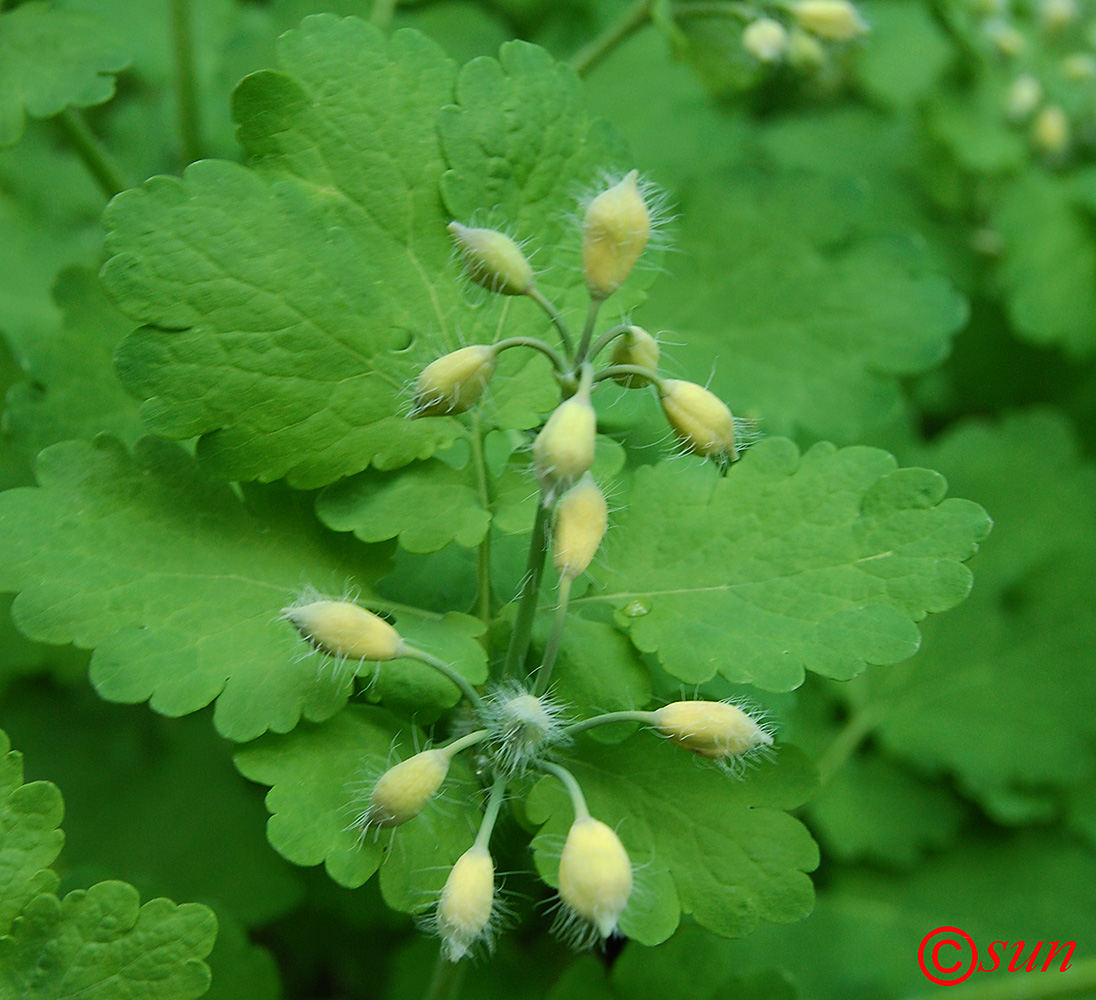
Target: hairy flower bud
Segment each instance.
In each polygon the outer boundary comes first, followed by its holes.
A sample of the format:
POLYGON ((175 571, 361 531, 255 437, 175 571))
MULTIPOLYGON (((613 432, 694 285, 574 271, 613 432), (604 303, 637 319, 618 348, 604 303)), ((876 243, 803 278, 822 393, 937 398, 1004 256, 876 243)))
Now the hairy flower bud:
MULTIPOLYGON (((625 364, 648 369, 653 373, 657 371, 660 355, 660 350, 657 340, 643 328, 631 325, 628 330, 614 341, 611 356, 611 364, 625 364)), ((629 388, 637 388, 648 384, 648 380, 637 374, 613 375, 614 382, 629 388)))
POLYGON ((612 934, 631 894, 633 883, 631 862, 616 833, 606 824, 587 815, 576 819, 571 827, 562 852, 559 869, 559 896, 570 911, 593 925, 603 938, 612 934))
POLYGON ((761 62, 769 63, 778 61, 783 56, 788 40, 788 34, 783 24, 772 18, 762 17, 750 23, 745 29, 742 36, 743 47, 748 53, 761 62))
POLYGON ((1071 129, 1069 120, 1064 110, 1059 105, 1048 105, 1041 110, 1032 123, 1032 138, 1037 149, 1049 157, 1056 157, 1062 155, 1068 147, 1071 139, 1071 129))
POLYGON ((450 872, 441 894, 436 913, 436 930, 442 941, 442 949, 445 956, 451 962, 459 961, 474 943, 488 934, 495 899, 494 864, 488 849, 474 844, 456 862, 450 872))
POLYGON ((663 411, 675 434, 688 452, 725 461, 733 461, 736 457, 734 420, 728 407, 710 391, 694 383, 682 380, 663 380, 659 388, 663 411))
POLYGON ((590 468, 594 457, 596 441, 596 415, 587 391, 580 391, 556 408, 534 441, 533 450, 535 471, 546 500, 550 502, 561 492, 567 489, 590 468))
POLYGON ((369 803, 360 820, 362 826, 393 827, 405 823, 419 814, 439 789, 447 774, 451 757, 444 749, 431 749, 419 753, 385 771, 373 787, 369 803))
POLYGON ((632 170, 620 182, 595 197, 587 208, 584 221, 583 244, 583 268, 586 284, 593 299, 603 299, 615 292, 628 276, 647 244, 651 230, 650 213, 638 186, 638 171, 632 170))
POLYGON ((394 659, 402 655, 402 640, 396 629, 376 614, 348 601, 320 600, 283 609, 282 617, 292 623, 306 640, 318 648, 334 656, 360 660, 379 661, 394 659))
POLYGON ((465 272, 470 279, 488 290, 508 295, 525 295, 535 282, 531 266, 514 240, 499 231, 483 228, 471 228, 454 221, 447 226, 461 254, 465 272))
POLYGON ((496 353, 493 348, 483 345, 471 345, 445 355, 426 366, 420 374, 416 382, 413 416, 435 416, 465 412, 476 403, 494 372, 496 365, 496 353))
POLYGON ((759 747, 772 745, 772 737, 752 717, 737 706, 723 702, 695 700, 676 702, 666 705, 652 713, 654 725, 660 733, 699 755, 712 759, 724 759, 739 756, 759 747))
POLYGON ((852 40, 858 36, 866 33, 868 29, 856 8, 849 0, 797 0, 791 7, 792 12, 799 25, 806 30, 823 39, 840 42, 852 40))
POLYGON ((586 473, 577 483, 561 497, 555 510, 552 543, 553 564, 559 576, 573 579, 585 572, 597 551, 606 530, 608 521, 608 507, 604 496, 590 474, 586 473))
POLYGON ((1030 74, 1023 74, 1014 79, 1007 90, 1005 100, 1005 109, 1009 118, 1015 121, 1020 121, 1028 118, 1038 106, 1043 97, 1043 89, 1038 79, 1030 74))

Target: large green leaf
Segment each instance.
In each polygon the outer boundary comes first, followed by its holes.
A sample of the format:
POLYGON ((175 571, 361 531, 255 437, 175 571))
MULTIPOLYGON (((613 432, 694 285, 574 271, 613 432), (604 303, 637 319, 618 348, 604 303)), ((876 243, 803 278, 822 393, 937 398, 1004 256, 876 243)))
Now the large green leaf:
MULTIPOLYGON (((39 488, 9 491, 0 498, 0 588, 21 591, 12 608, 18 625, 34 639, 96 648, 90 674, 101 696, 130 703, 146 700, 166 715, 183 715, 217 700, 215 722, 222 733, 234 739, 250 739, 268 729, 287 731, 303 716, 314 720, 329 717, 344 704, 352 688, 325 661, 301 657, 302 644, 291 627, 276 620, 305 581, 321 589, 370 584, 386 563, 376 551, 344 545, 314 524, 307 497, 278 489, 252 490, 244 504, 232 489, 204 478, 182 448, 146 438, 132 457, 114 440, 102 437, 93 444, 70 442, 45 450, 38 461, 39 488)), ((481 626, 458 615, 447 618, 404 607, 398 617, 401 633, 447 659, 476 684, 486 678, 486 659, 474 636, 481 626)), ((454 705, 460 692, 430 676, 435 704, 454 705)), ((428 668, 411 665, 416 677, 428 668)))
POLYGON ((946 482, 928 469, 900 469, 891 455, 875 449, 818 444, 801 456, 788 440, 771 438, 750 451, 721 479, 714 467, 663 464, 637 469, 628 507, 595 575, 598 586, 574 605, 609 603, 641 651, 656 652, 665 669, 686 683, 700 683, 717 674, 772 690, 791 690, 802 682, 805 669, 844 680, 861 671, 867 663, 892 663, 913 655, 920 641, 916 623, 928 613, 946 610, 966 597, 972 577, 962 562, 972 555, 990 527, 984 511, 972 502, 944 498, 946 482))
MULTIPOLYGON (((578 104, 574 78, 537 49, 515 42, 504 47, 499 63, 477 59, 461 73, 423 36, 404 30, 389 40, 361 21, 317 15, 279 40, 280 70, 252 74, 235 91, 235 112, 253 167, 208 160, 191 166, 182 180, 157 178, 113 201, 105 217, 111 254, 103 278, 123 310, 149 326, 124 341, 117 361, 124 384, 144 401, 143 414, 154 431, 179 438, 200 434, 199 454, 219 477, 268 480, 285 475, 296 486, 319 486, 369 466, 392 468, 426 457, 463 432, 452 418, 407 419, 407 384, 422 366, 466 339, 495 340, 506 317, 540 334, 548 323, 527 299, 475 310, 468 302, 446 229, 452 212, 514 226, 541 249, 534 263, 546 269, 560 260, 554 244, 559 217, 574 208, 573 181, 613 165, 602 129, 593 129, 578 104), (544 102, 543 116, 557 124, 531 154, 524 102, 544 102), (459 102, 438 127, 437 114, 455 99, 459 102), (446 170, 447 211, 437 186, 446 170), (491 153, 488 186, 482 156, 491 153), (497 115, 499 93, 510 110, 497 115)), ((496 403, 500 419, 512 426, 533 426, 553 403, 555 389, 538 364, 499 385, 496 403)), ((554 270, 544 277, 549 292, 557 287, 554 270)))
POLYGON ((81 12, 55 9, 45 2, 29 2, 0 15, 0 148, 17 142, 23 133, 26 114, 39 119, 51 117, 69 106, 87 107, 109 100, 115 91, 113 74, 128 65, 129 57, 117 44, 113 35, 100 19, 81 12))
POLYGON ((7 932, 14 918, 31 899, 41 893, 53 892, 58 883, 57 876, 48 867, 56 859, 64 841, 63 833, 58 829, 63 813, 63 804, 57 787, 48 781, 23 782, 23 754, 11 750, 8 735, 0 729, 0 932, 7 932))
POLYGON ((26 906, 7 937, 0 938, 0 989, 9 996, 38 1000, 111 1000, 128 996, 145 1000, 193 1000, 208 991, 211 974, 202 960, 212 949, 217 929, 216 917, 207 907, 192 903, 177 905, 167 899, 154 899, 140 906, 138 891, 123 882, 100 882, 88 890, 73 890, 61 900, 51 895, 38 895, 26 906))

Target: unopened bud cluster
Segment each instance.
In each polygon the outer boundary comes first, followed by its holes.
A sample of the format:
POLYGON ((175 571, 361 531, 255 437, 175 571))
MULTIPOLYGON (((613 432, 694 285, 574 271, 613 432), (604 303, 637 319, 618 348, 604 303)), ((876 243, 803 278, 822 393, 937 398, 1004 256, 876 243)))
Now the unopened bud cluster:
POLYGON ((746 20, 741 39, 743 51, 758 64, 772 66, 786 64, 805 73, 815 73, 827 64, 830 49, 849 45, 869 32, 869 26, 854 3, 849 0, 793 0, 789 3, 769 6, 762 4, 732 9, 746 20))
MULTIPOLYGON (((609 528, 609 504, 593 473, 598 439, 594 392, 606 385, 614 392, 640 390, 651 394, 682 451, 714 462, 724 473, 740 452, 742 427, 719 396, 695 382, 660 375, 661 350, 656 336, 628 321, 598 332, 599 308, 625 284, 646 250, 659 223, 659 203, 634 170, 601 186, 586 202, 580 231, 582 280, 590 303, 582 336, 573 339, 560 312, 540 292, 532 266, 518 242, 500 231, 451 223, 449 229, 464 278, 493 294, 527 298, 546 313, 559 335, 558 345, 525 336, 460 347, 428 363, 414 380, 412 418, 452 418, 480 404, 496 372, 502 351, 525 346, 549 358, 560 396, 531 442, 532 464, 540 494, 529 558, 501 676, 484 691, 472 686, 455 667, 406 641, 395 621, 354 601, 309 593, 281 613, 312 648, 367 685, 379 669, 399 672, 401 659, 414 659, 436 669, 456 687, 464 701, 450 740, 372 769, 372 778, 357 781, 350 830, 359 838, 398 835, 407 824, 420 823, 444 790, 457 754, 474 753, 475 771, 490 789, 476 841, 452 865, 424 925, 440 938, 443 957, 453 962, 491 945, 504 913, 489 841, 507 795, 540 771, 564 783, 575 815, 559 857, 557 930, 579 947, 616 934, 634 894, 633 863, 616 829, 590 813, 578 782, 562 764, 582 731, 614 722, 633 721, 668 742, 730 771, 771 745, 773 737, 755 717, 738 706, 699 700, 678 702, 658 708, 577 719, 552 693, 551 676, 565 626, 570 589, 593 565, 609 528), (550 560, 555 573, 556 605, 542 658, 534 668, 526 662, 541 601, 541 569, 550 560)), ((790 8, 801 24, 798 30, 826 40, 852 38, 860 29, 857 18, 842 27, 847 5, 829 0, 801 0, 790 8)), ((784 26, 756 22, 751 35, 767 52, 788 39, 784 26)))

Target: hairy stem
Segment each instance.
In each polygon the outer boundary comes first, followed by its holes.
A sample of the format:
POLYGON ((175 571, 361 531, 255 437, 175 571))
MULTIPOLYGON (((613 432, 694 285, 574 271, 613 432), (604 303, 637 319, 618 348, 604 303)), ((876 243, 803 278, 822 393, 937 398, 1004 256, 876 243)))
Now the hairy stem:
POLYGON ((586 74, 618 46, 635 32, 647 24, 651 19, 652 0, 637 0, 618 21, 611 25, 577 52, 570 60, 571 67, 581 76, 586 74))
POLYGON ((190 163, 201 158, 199 107, 194 60, 190 4, 189 0, 171 0, 171 23, 175 65, 180 136, 185 160, 190 163))
POLYGON ((505 795, 507 780, 503 774, 497 774, 491 789, 490 795, 480 827, 473 845, 486 850, 505 795))
POLYGON ((534 694, 539 695, 547 690, 559 649, 567 613, 567 609, 572 581, 572 577, 565 575, 559 579, 558 602, 553 622, 552 629, 536 679, 534 694))
POLYGON ((423 996, 423 1000, 456 1000, 467 964, 466 962, 450 962, 440 951, 429 983, 423 996))
MULTIPOLYGON (((478 612, 482 621, 489 622, 493 616, 491 577, 491 529, 489 525, 478 547, 477 598, 478 612)), ((470 439, 477 489, 481 506, 486 511, 492 511, 492 499, 484 451, 481 415, 478 408, 473 417, 470 439)))
POLYGON ((593 344, 590 348, 588 355, 591 361, 595 360, 602 350, 615 339, 629 332, 632 327, 628 324, 622 324, 612 328, 601 335, 593 344))
POLYGON ((120 192, 126 186, 112 160, 88 126, 82 114, 74 108, 67 108, 54 119, 65 138, 80 158, 86 168, 108 199, 120 192))
POLYGON ((473 706, 478 710, 483 710, 483 700, 468 681, 448 664, 431 654, 403 642, 400 648, 400 656, 418 660, 432 667, 441 673, 457 686, 473 706))
POLYGON ((538 764, 542 769, 554 775, 563 783, 572 801, 576 820, 589 818, 590 814, 583 794, 576 780, 570 772, 561 766, 547 761, 542 761, 538 764))
POLYGON ((575 358, 576 368, 581 365, 586 359, 599 311, 604 300, 599 298, 591 298, 581 339, 575 358))
POLYGON ((658 374, 650 369, 635 365, 625 364, 609 365, 601 370, 594 376, 593 382, 599 382, 620 375, 633 375, 641 377, 653 384, 660 385, 663 380, 658 374))
POLYGON ((491 730, 487 729, 480 729, 454 740, 438 749, 445 750, 449 755, 450 759, 458 753, 484 740, 491 735, 491 730))
POLYGON ((1075 964, 1065 971, 1058 971, 1051 974, 1037 972, 1006 975, 986 983, 966 984, 948 988, 945 992, 938 991, 915 996, 910 1000, 936 1000, 944 995, 949 1000, 1055 1000, 1059 998, 1088 997, 1096 990, 1096 958, 1089 958, 1075 964))
POLYGON ((573 357, 573 345, 568 327, 557 309, 533 284, 525 294, 540 306, 544 310, 559 333, 567 358, 573 357))
POLYGON ((549 508, 542 500, 537 505, 523 586, 517 613, 504 664, 503 676, 515 676, 522 672, 532 633, 533 624, 539 600, 541 578, 548 546, 549 508))
POLYGON ((631 710, 624 710, 600 715, 565 726, 563 731, 571 736, 599 726, 622 722, 636 722, 646 725, 652 725, 655 717, 654 712, 631 710))
POLYGON ((542 353, 550 360, 557 374, 562 375, 566 373, 567 367, 557 353, 547 344, 537 338, 518 336, 504 339, 493 345, 496 353, 515 347, 529 347, 542 353))

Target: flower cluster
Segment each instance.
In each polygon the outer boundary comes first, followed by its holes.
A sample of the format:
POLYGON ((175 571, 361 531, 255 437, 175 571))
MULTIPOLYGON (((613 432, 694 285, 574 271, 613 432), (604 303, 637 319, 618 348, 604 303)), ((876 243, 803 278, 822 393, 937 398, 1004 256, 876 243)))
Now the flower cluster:
MULTIPOLYGON (((358 797, 352 827, 359 837, 413 823, 442 790, 456 754, 471 750, 490 790, 475 842, 452 866, 438 900, 423 924, 442 939, 442 954, 452 962, 491 943, 504 915, 490 846, 493 831, 508 793, 525 774, 541 772, 561 781, 575 814, 559 858, 557 931, 577 946, 588 946, 615 933, 633 894, 633 863, 614 828, 592 815, 578 782, 562 762, 579 732, 627 720, 733 773, 772 745, 772 735, 755 715, 737 705, 700 700, 680 701, 649 711, 622 711, 576 720, 550 693, 551 675, 561 641, 572 583, 586 572, 602 544, 610 516, 606 497, 591 473, 598 427, 592 394, 608 382, 632 391, 653 388, 670 429, 684 451, 713 461, 725 473, 742 448, 742 426, 724 402, 702 385, 659 374, 660 350, 655 336, 627 322, 594 336, 599 307, 625 283, 650 241, 653 222, 649 193, 634 170, 595 195, 586 207, 582 228, 582 272, 590 303, 582 336, 573 339, 558 310, 539 291, 533 269, 516 241, 500 231, 449 224, 466 279, 498 295, 529 297, 544 309, 559 335, 558 347, 528 336, 463 347, 429 363, 416 378, 413 418, 448 417, 474 408, 495 373, 499 353, 516 347, 537 350, 550 359, 561 398, 532 443, 533 466, 540 493, 529 563, 501 676, 509 678, 481 693, 447 663, 408 642, 391 623, 353 602, 311 595, 282 613, 308 643, 340 663, 366 664, 406 657, 431 665, 461 690, 471 718, 449 742, 425 749, 385 769, 358 797), (558 578, 556 615, 539 664, 525 668, 541 587, 541 569, 549 558, 558 578)), ((802 17, 821 17, 821 0, 802 0, 802 17)))

